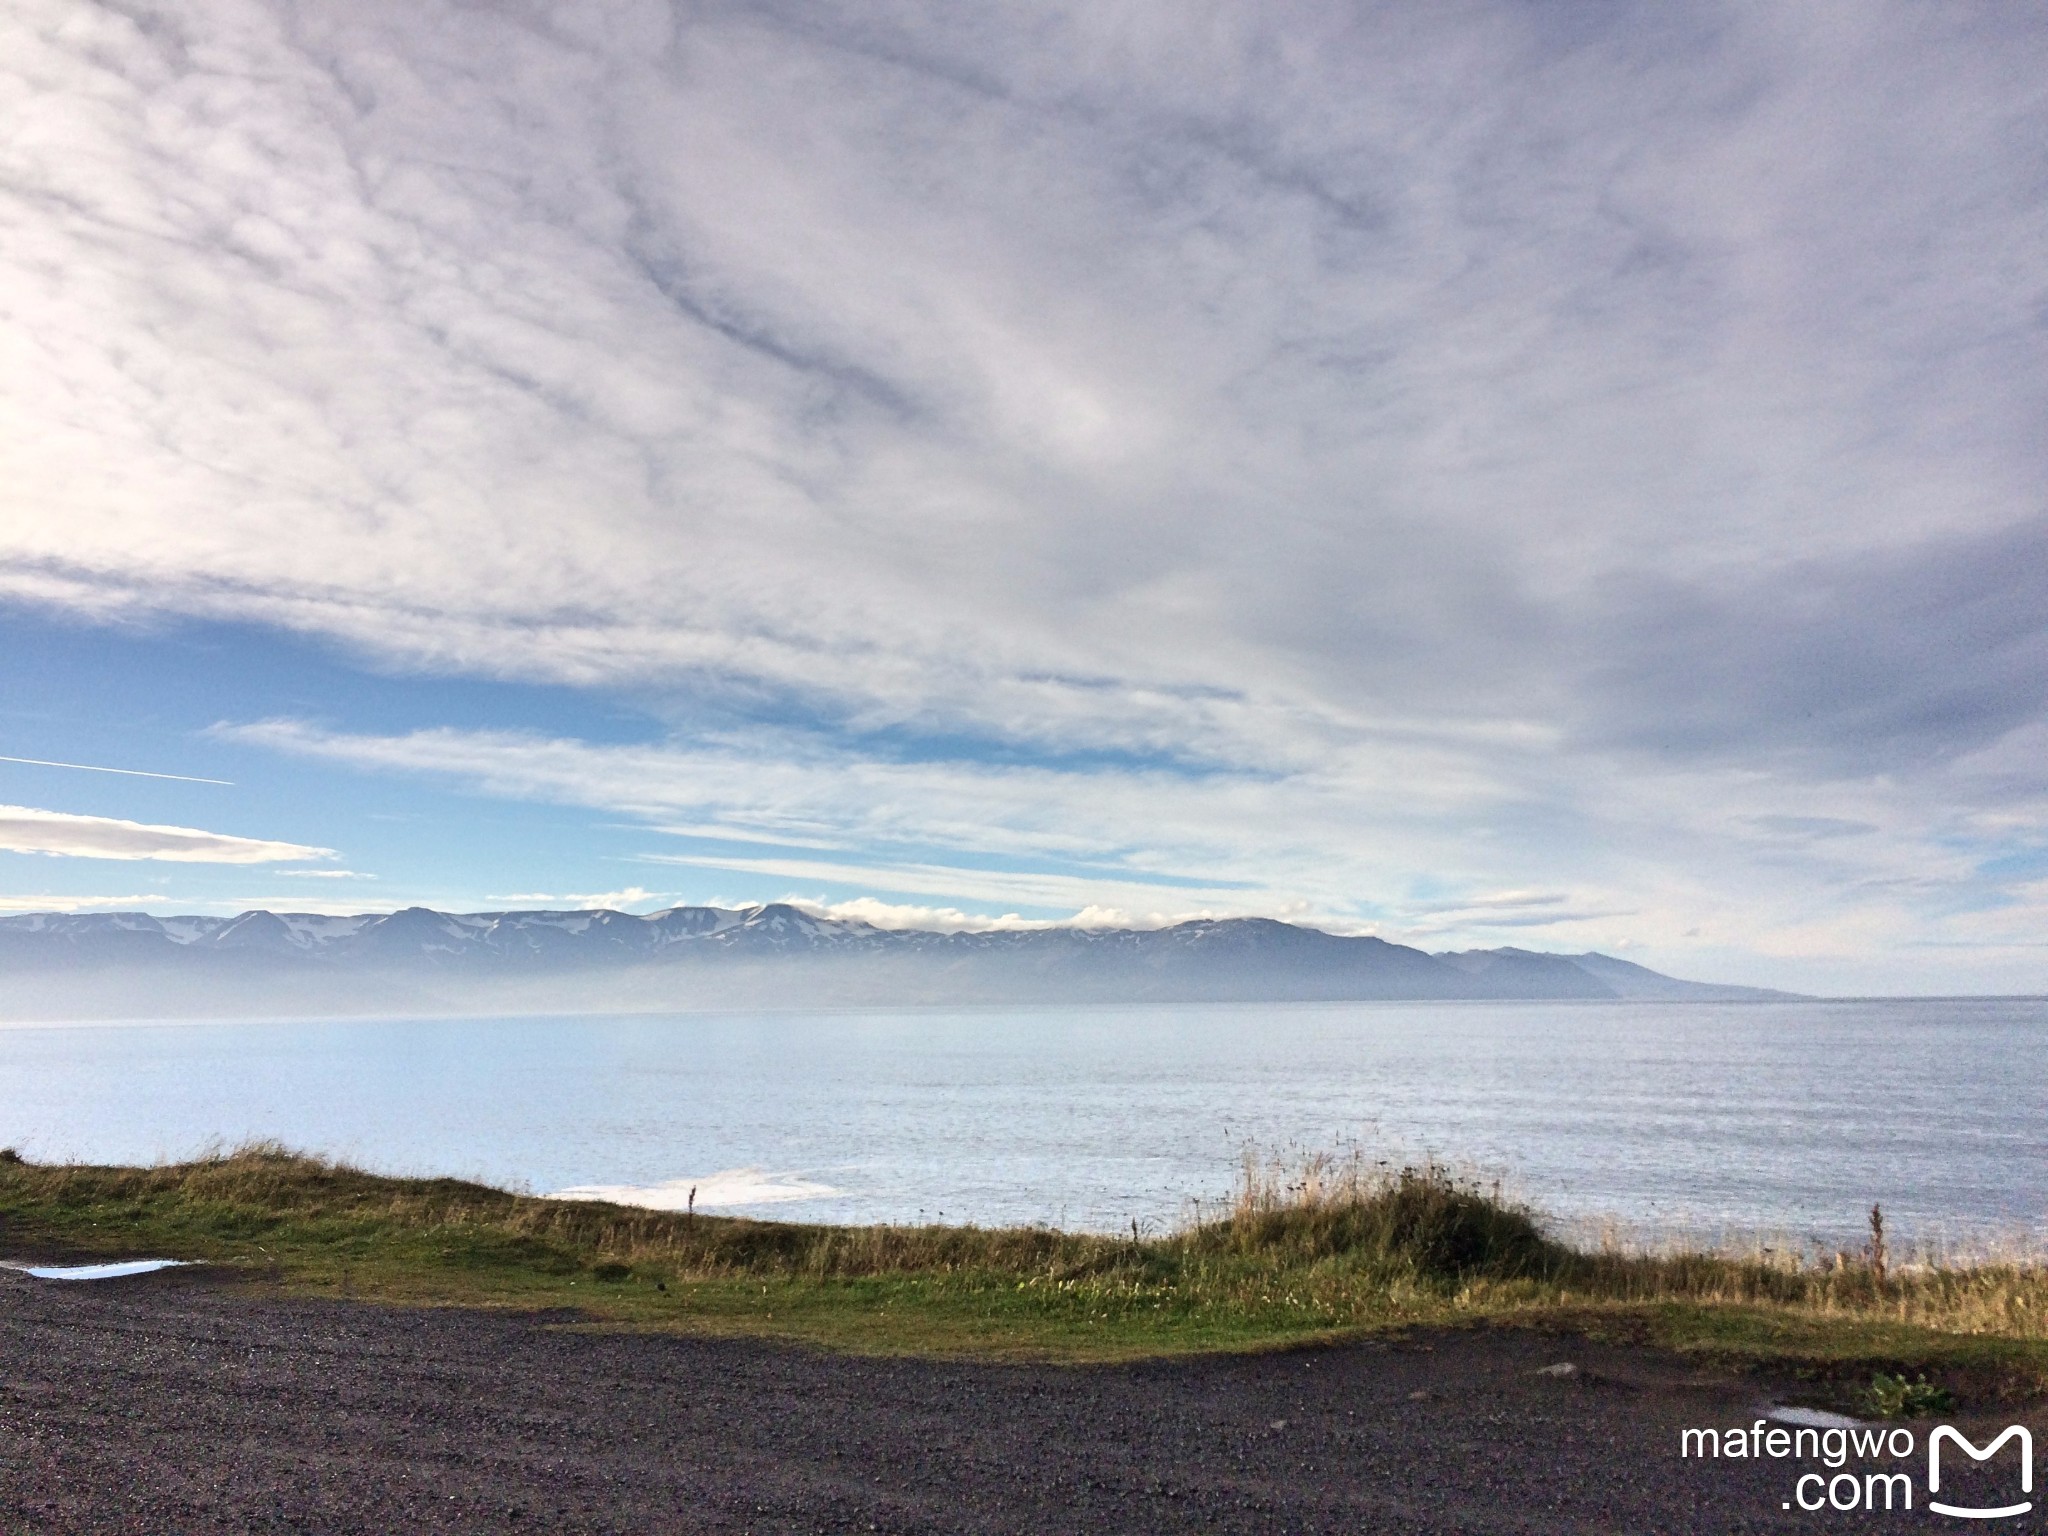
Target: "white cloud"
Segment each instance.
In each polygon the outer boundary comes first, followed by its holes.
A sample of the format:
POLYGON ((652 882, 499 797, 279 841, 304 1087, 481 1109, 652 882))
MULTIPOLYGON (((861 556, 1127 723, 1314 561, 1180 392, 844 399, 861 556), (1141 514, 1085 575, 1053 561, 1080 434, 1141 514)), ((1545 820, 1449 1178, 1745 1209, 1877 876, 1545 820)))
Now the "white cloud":
POLYGON ((673 893, 655 892, 636 886, 606 892, 565 894, 529 892, 489 896, 487 900, 505 903, 508 907, 565 910, 604 910, 627 911, 667 901, 673 893))
POLYGON ((0 806, 0 851, 102 859, 231 864, 252 864, 331 857, 334 851, 284 842, 248 838, 182 827, 146 824, 112 818, 70 814, 18 806, 0 806))
POLYGON ((1148 879, 1350 922, 1603 925, 1612 942, 1871 954, 2010 897, 2008 867, 2048 846, 2048 562, 2042 561, 2048 216, 2037 190, 2048 30, 2027 7, 1847 5, 1066 5, 976 16, 848 5, 558 8, 543 22, 504 6, 18 1, 0 52, 0 399, 11 447, 0 489, 0 595, 87 615, 192 614, 334 637, 390 666, 638 689, 688 745, 630 749, 458 732, 322 738, 281 726, 243 740, 606 809, 697 836, 837 855, 749 863, 868 871, 897 895, 1146 910, 1148 879), (1568 908, 1488 908, 1486 891, 1570 889, 1568 908), (806 730, 706 734, 750 710, 806 730))
POLYGON ((1475 895, 1440 909, 1445 912, 1488 912, 1492 911, 1513 912, 1529 909, 1557 908, 1571 901, 1570 893, 1534 891, 1507 891, 1475 895))
POLYGON ((252 911, 329 916, 352 916, 384 914, 427 902, 402 899, 369 901, 359 898, 353 900, 313 897, 295 891, 279 893, 253 893, 222 897, 173 898, 159 896, 142 908, 156 915, 173 915, 198 912, 232 915, 252 911))
POLYGON ((1154 769, 888 761, 775 738, 616 747, 526 735, 438 730, 383 737, 338 735, 289 721, 222 729, 229 740, 377 771, 427 775, 505 797, 581 805, 645 819, 651 827, 791 826, 815 834, 785 852, 732 853, 709 830, 699 851, 643 853, 666 868, 741 872, 786 883, 812 899, 880 892, 927 898, 907 906, 1068 919, 1081 908, 1111 909, 1146 920, 1199 913, 1277 916, 1444 949, 1542 940, 1577 948, 1626 948, 1649 964, 1771 984, 1863 988, 1876 955, 1901 978, 1943 962, 1911 959, 1911 947, 1945 935, 1959 914, 2008 903, 2010 882, 1984 876, 1972 834, 1942 814, 1921 788, 1883 781, 1835 783, 1793 798, 1750 771, 1648 773, 1637 765, 1532 752, 1406 790, 1387 763, 1366 752, 1292 774, 1186 774, 1154 769), (1755 821, 1758 808, 1867 825, 1859 835, 1793 844, 1755 821), (818 843, 862 852, 820 858, 818 843))
POLYGON ((917 894, 938 894, 997 903, 1017 902, 1040 907, 1077 907, 1094 904, 1098 898, 1117 896, 1141 902, 1145 897, 1230 902, 1235 892, 1219 889, 1183 889, 1105 873, 1094 876, 985 870, 930 864, 888 864, 871 861, 838 863, 803 859, 747 859, 716 856, 646 855, 651 862, 917 894))
POLYGON ((848 851, 843 844, 806 837, 803 832, 816 829, 797 825, 774 831, 765 826, 736 825, 730 822, 672 823, 656 824, 654 830, 680 837, 711 841, 769 845, 785 848, 799 848, 841 852, 848 851))
POLYGON ((35 895, 0 895, 0 911, 32 913, 37 912, 77 912, 97 909, 134 910, 165 906, 165 898, 158 894, 110 896, 35 895))
POLYGON ((943 932, 1041 931, 1062 928, 1155 929, 1194 919, 1224 915, 1213 911, 1139 912, 1095 906, 1085 907, 1070 917, 1054 919, 1026 918, 1016 913, 988 914, 967 912, 956 908, 907 903, 891 903, 869 896, 832 903, 793 894, 782 899, 788 904, 820 917, 863 922, 880 929, 943 932))
POLYGON ((2026 154, 2043 29, 1894 4, 1783 13, 1629 5, 1569 26, 1513 6, 1367 8, 1342 27, 1321 9, 1052 11, 1034 28, 961 29, 829 4, 793 22, 772 9, 645 12, 575 42, 489 7, 276 7, 247 0, 116 13, 40 0, 18 9, 0 84, 10 95, 0 383, 15 424, 0 586, 91 611, 159 607, 310 628, 409 660, 588 682, 710 673, 808 691, 873 720, 953 721, 1021 740, 1138 745, 1253 762, 1348 721, 1513 729, 1563 726, 1631 579, 1690 583, 1990 532, 2038 520, 2040 356, 2030 313, 2045 248, 2026 154))

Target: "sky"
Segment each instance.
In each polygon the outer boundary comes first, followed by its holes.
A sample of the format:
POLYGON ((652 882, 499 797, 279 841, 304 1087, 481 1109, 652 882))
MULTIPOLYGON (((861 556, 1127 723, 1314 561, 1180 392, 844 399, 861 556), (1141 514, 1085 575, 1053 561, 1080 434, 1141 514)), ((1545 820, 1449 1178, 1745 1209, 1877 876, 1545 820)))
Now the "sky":
POLYGON ((2004 0, 1361 4, 445 3, 441 0, 10 0, 0 25, 0 911, 346 911, 800 901, 893 926, 1165 922, 1196 914, 1273 916, 1425 946, 1605 950, 1684 975, 1833 992, 2048 992, 2048 13, 2004 0))

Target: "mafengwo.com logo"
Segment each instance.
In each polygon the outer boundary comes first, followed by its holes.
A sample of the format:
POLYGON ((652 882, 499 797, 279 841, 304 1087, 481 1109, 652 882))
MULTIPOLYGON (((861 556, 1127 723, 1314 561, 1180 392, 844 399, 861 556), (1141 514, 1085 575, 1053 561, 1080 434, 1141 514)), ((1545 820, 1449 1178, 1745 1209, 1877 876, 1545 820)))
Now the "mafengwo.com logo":
POLYGON ((1917 1503, 1930 1513, 1966 1520, 1989 1521, 2023 1516, 2033 1509, 2033 1443, 2028 1428, 2012 1424, 1981 1446, 1950 1425, 1935 1426, 1926 1439, 1924 1502, 1915 1475, 1922 1470, 1919 1439, 1911 1428, 1840 1424, 1827 1426, 1778 1424, 1760 1418, 1747 1428, 1682 1430, 1681 1457, 1723 1460, 1774 1460, 1786 1462, 1790 1483, 1783 1509, 1879 1512, 1913 1510, 1917 1503), (1955 1489, 1959 1470, 1967 1475, 1972 1491, 1967 1503, 1955 1489), (1985 1497, 1986 1477, 1971 1475, 1983 1467, 2001 1494, 1985 1497), (1943 1499, 1945 1476, 1951 1496, 1943 1499))

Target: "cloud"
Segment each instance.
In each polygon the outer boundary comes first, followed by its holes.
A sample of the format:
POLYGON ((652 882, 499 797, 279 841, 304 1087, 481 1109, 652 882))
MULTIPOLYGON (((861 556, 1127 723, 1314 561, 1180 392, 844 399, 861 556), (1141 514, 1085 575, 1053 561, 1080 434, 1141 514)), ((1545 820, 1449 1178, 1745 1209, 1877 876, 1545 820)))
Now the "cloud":
POLYGON ((383 914, 426 903, 417 899, 352 900, 310 897, 301 892, 264 893, 260 892, 222 897, 170 897, 161 895, 150 899, 141 909, 157 915, 172 915, 201 912, 232 915, 252 911, 329 916, 354 916, 383 914))
POLYGON ((912 903, 890 903, 870 896, 832 903, 793 894, 784 898, 786 903, 818 916, 844 921, 859 921, 880 929, 943 932, 986 932, 1037 931, 1065 928, 1156 929, 1199 918, 1229 915, 1206 910, 1161 913, 1088 906, 1069 917, 1057 919, 1027 918, 1013 912, 993 915, 912 903))
MULTIPOLYGON (((831 903, 883 891, 917 899, 904 905, 1065 921, 1086 907, 1146 915, 1267 915, 1441 948, 1500 943, 1504 934, 1552 929, 1575 948, 1629 948, 1646 962, 1768 980, 1753 957, 1778 956, 1776 979, 1823 983, 1948 930, 1966 914, 2010 906, 2028 875, 1999 865, 2014 833, 2008 822, 1980 830, 1946 812, 1923 784, 1836 782, 1794 797, 1751 772, 1658 771, 1636 763, 1495 752, 1484 767, 1363 753, 1292 773, 1186 773, 1158 767, 887 760, 778 736, 611 746, 520 733, 433 731, 353 737, 285 720, 220 729, 226 740, 379 772, 423 776, 503 797, 592 807, 661 827, 711 828, 692 852, 644 851, 665 869, 745 872, 831 903), (801 827, 804 840, 780 852, 724 849, 715 828, 801 827), (1791 839, 1756 815, 1794 815, 1869 827, 1857 836, 1791 839), (1788 977, 1787 958, 1812 962, 1808 975, 1788 977), (819 843, 860 852, 819 857, 819 843)), ((1953 772, 2002 772, 1972 761, 1953 772)))
POLYGON ((97 909, 132 910, 165 905, 165 899, 161 893, 143 895, 113 896, 25 895, 0 895, 0 911, 32 913, 41 912, 76 912, 97 909))
POLYGON ((787 826, 773 829, 764 825, 737 825, 730 822, 706 822, 702 823, 667 823, 655 825, 654 830, 675 836, 715 842, 731 842, 843 852, 848 851, 843 844, 806 837, 802 831, 814 829, 797 826, 787 826))
POLYGON ((1800 562, 1778 569, 1741 569, 1686 584, 1647 574, 1630 580, 1590 641, 1599 655, 1584 693, 1583 735, 1669 756, 1738 760, 1753 768, 1779 761, 1808 773, 1914 771, 1930 760, 1964 755, 2041 721, 2048 702, 2048 522, 2036 518, 1995 531, 1937 530, 1910 545, 1800 562))
POLYGON ((491 896, 487 899, 520 908, 548 908, 560 910, 608 910, 625 911, 668 900, 673 893, 654 892, 635 886, 606 892, 569 894, 533 892, 491 896))
POLYGON ((629 693, 672 730, 642 751, 464 732, 245 739, 507 794, 596 805, 695 837, 826 852, 943 900, 1125 905, 1161 877, 1358 922, 1422 921, 1488 890, 1564 888, 1622 938, 1863 950, 2011 899, 2008 861, 2048 842, 2048 447, 2048 216, 2038 192, 2048 29, 2028 7, 1841 5, 1062 5, 992 16, 835 3, 571 8, 220 1, 102 8, 22 0, 0 71, 12 127, 0 159, 0 381, 12 446, 0 504, 0 597, 87 617, 193 615, 326 636, 390 669, 540 680, 629 693))
POLYGON ((1821 816, 1762 815, 1749 818, 1750 825, 1766 833, 1789 839, 1804 840, 1855 836, 1880 830, 1869 823, 1821 816))
MULTIPOLYGON (((1350 914, 1362 875, 1379 861, 1369 842, 1391 832, 1377 813, 1361 818, 1360 792, 1379 784, 1392 797, 1402 757, 1354 765, 1350 778, 1181 773, 1140 767, 1063 769, 1031 764, 887 761, 784 737, 612 747, 513 733, 426 731, 391 737, 345 736, 287 720, 221 729, 228 740, 366 768, 443 778, 506 797, 548 800, 631 814, 663 829, 708 827, 694 851, 647 850, 642 857, 665 867, 729 870, 786 880, 1062 909, 1096 906, 1132 910, 1305 910, 1310 896, 1320 909, 1350 914), (718 847, 729 826, 800 829, 780 852, 741 853, 718 847), (858 852, 820 858, 819 844, 858 852), (1275 895, 1273 885, 1309 886, 1275 895)), ((1448 765, 1430 776, 1435 792, 1408 795, 1395 818, 1470 813, 1481 794, 1448 765)))
POLYGON ((1350 719, 1558 729, 1710 750, 1769 721, 1825 750, 2025 714, 2041 588, 2009 553, 2041 537, 2041 228, 2028 153, 2045 30, 2027 18, 1893 4, 1787 13, 1624 4, 1570 17, 1516 6, 1210 9, 1199 26, 1178 6, 1054 8, 1038 25, 968 28, 860 7, 621 7, 595 32, 457 4, 284 9, 247 0, 88 14, 40 0, 23 15, 8 68, 24 113, 8 154, 6 303, 18 428, 0 586, 95 613, 152 608, 283 623, 417 663, 577 681, 715 679, 788 690, 853 718, 1253 761, 1350 719), (1925 661, 1890 715, 1862 687, 1808 714, 1891 597, 1931 599, 1881 637, 1925 661))
POLYGON ((1127 874, 1078 875, 982 870, 930 864, 894 865, 870 861, 837 863, 802 859, 763 859, 647 854, 649 862, 814 881, 879 890, 922 894, 933 893, 997 903, 1019 902, 1038 907, 1081 907, 1106 896, 1143 899, 1144 894, 1228 903, 1234 893, 1223 889, 1182 888, 1178 882, 1149 881, 1127 874))
POLYGON ((1581 904, 1569 892, 1511 891, 1473 896, 1446 905, 1412 905, 1394 916, 1403 936, 1416 943, 1446 935, 1487 935, 1506 930, 1544 929, 1630 918, 1637 915, 1634 909, 1581 904))
POLYGON ((153 825, 105 817, 76 815, 18 806, 0 806, 0 851, 86 858, 230 864, 252 864, 333 857, 333 850, 275 841, 259 840, 175 826, 153 825))
POLYGON ((1473 896, 1444 910, 1481 911, 1513 911, 1518 909, 1559 907, 1571 900, 1569 893, 1533 891, 1508 891, 1473 896))

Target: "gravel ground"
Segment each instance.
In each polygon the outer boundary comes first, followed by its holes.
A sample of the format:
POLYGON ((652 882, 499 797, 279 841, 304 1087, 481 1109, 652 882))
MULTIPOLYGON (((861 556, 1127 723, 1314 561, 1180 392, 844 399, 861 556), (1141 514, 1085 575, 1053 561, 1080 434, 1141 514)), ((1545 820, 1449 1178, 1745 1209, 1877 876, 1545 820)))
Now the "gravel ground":
MULTIPOLYGON (((1272 1354, 1081 1368, 863 1359, 770 1344, 586 1331, 567 1318, 290 1300, 210 1286, 189 1273, 63 1286, 0 1272, 0 1528, 10 1532, 1047 1532, 1710 1532, 1827 1529, 1822 1517, 1782 1511, 1799 1467, 1768 1461, 1702 1463, 1677 1456, 1680 1427, 1750 1423, 1760 1403, 1754 1385, 1703 1378, 1668 1354, 1511 1332, 1417 1333, 1403 1340, 1272 1354)), ((1931 1523, 1918 1512, 1836 1517, 1857 1529, 1931 1523)))

